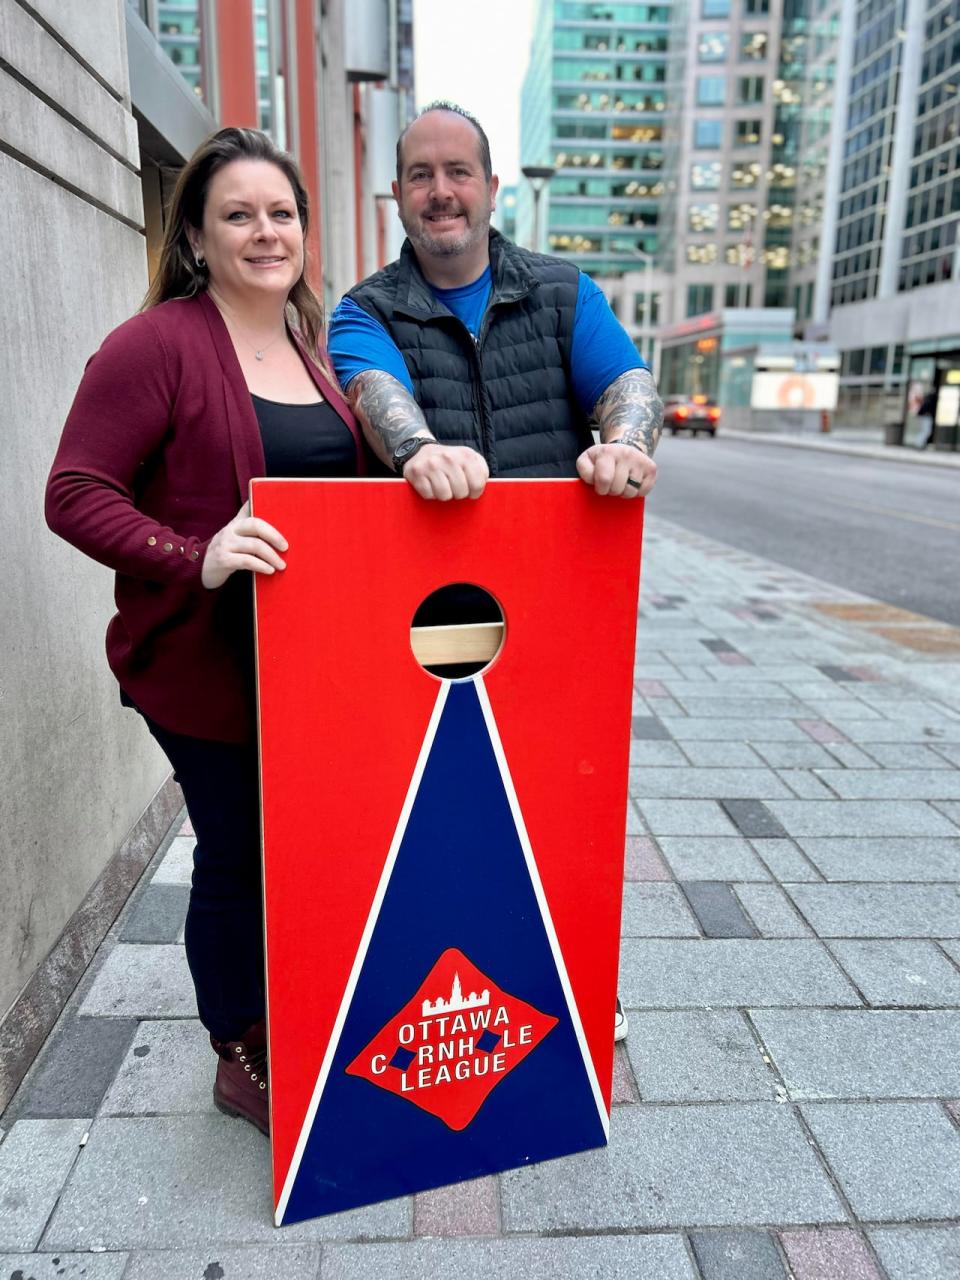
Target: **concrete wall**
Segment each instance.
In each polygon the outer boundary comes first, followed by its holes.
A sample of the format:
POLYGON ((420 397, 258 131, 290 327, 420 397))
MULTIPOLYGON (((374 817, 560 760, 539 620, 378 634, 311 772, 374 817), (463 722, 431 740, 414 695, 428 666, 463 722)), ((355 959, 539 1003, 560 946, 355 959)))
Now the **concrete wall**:
POLYGON ((830 315, 830 340, 841 350, 897 343, 914 343, 948 339, 960 334, 960 290, 954 280, 907 291, 888 298, 869 300, 835 308, 830 315))
POLYGON ((327 4, 320 22, 320 55, 318 59, 321 179, 321 196, 323 203, 323 245, 324 301, 328 315, 345 292, 357 282, 355 216, 356 186, 354 178, 354 133, 352 85, 346 81, 345 60, 345 8, 343 3, 327 4))
POLYGON ((122 0, 88 0, 83 6, 31 0, 40 21, 14 0, 0 0, 0 241, 6 246, 4 287, 0 292, 0 325, 6 337, 0 369, 0 396, 4 417, 4 464, 0 471, 0 497, 6 533, 2 562, 0 722, 4 768, 0 777, 0 902, 0 1020, 44 961, 87 894, 125 842, 170 771, 133 712, 122 711, 104 656, 103 631, 112 611, 112 575, 48 533, 42 518, 43 487, 63 422, 85 362, 108 331, 136 310, 147 282, 136 127, 129 106, 122 0))

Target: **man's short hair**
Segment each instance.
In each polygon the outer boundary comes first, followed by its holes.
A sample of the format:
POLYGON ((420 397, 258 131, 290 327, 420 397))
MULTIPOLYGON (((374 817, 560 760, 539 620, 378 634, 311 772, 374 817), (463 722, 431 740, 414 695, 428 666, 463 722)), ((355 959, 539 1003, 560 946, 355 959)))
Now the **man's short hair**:
POLYGON ((477 133, 480 160, 485 179, 489 184, 493 174, 489 140, 483 128, 475 116, 459 105, 447 100, 436 100, 423 107, 403 130, 398 138, 396 148, 396 165, 398 186, 402 181, 402 146, 407 133, 412 126, 426 114, 435 111, 442 111, 458 115, 469 123, 477 133))

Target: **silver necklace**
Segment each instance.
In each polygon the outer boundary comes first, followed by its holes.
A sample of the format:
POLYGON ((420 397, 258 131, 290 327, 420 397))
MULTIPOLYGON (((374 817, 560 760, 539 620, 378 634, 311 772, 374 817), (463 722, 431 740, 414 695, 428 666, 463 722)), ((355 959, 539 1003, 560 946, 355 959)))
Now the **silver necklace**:
POLYGON ((263 348, 258 349, 245 338, 243 339, 253 352, 257 361, 263 361, 265 355, 268 350, 279 341, 283 334, 282 332, 263 348))
MULTIPOLYGON (((257 361, 262 362, 266 354, 284 335, 286 331, 286 325, 271 342, 260 348, 258 348, 247 339, 237 326, 237 332, 244 343, 254 354, 257 361)), ((220 308, 222 313, 226 314, 226 308, 220 308)), ((236 326, 236 321, 232 320, 233 324, 236 326)))

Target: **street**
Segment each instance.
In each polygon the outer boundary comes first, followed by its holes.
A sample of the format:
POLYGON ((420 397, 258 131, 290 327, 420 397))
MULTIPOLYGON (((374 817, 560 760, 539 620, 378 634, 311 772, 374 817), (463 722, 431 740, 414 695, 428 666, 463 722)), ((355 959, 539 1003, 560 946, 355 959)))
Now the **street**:
POLYGON ((960 506, 957 501, 958 474, 953 470, 745 442, 683 435, 662 440, 657 456, 661 474, 649 505, 650 513, 752 553, 769 558, 842 587, 954 625, 960 625, 960 591, 956 586, 960 561, 960 506))

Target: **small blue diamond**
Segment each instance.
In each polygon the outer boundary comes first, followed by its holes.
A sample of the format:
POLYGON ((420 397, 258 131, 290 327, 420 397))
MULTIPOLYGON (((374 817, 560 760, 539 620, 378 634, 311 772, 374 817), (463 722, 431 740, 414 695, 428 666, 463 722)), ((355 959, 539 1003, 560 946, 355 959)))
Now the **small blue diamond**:
POLYGON ((497 1046, 501 1038, 500 1034, 495 1034, 489 1030, 485 1030, 483 1034, 477 1041, 477 1047, 484 1052, 489 1053, 497 1046))
POLYGON ((390 1061, 389 1065, 402 1071, 406 1070, 417 1054, 399 1046, 390 1061))

